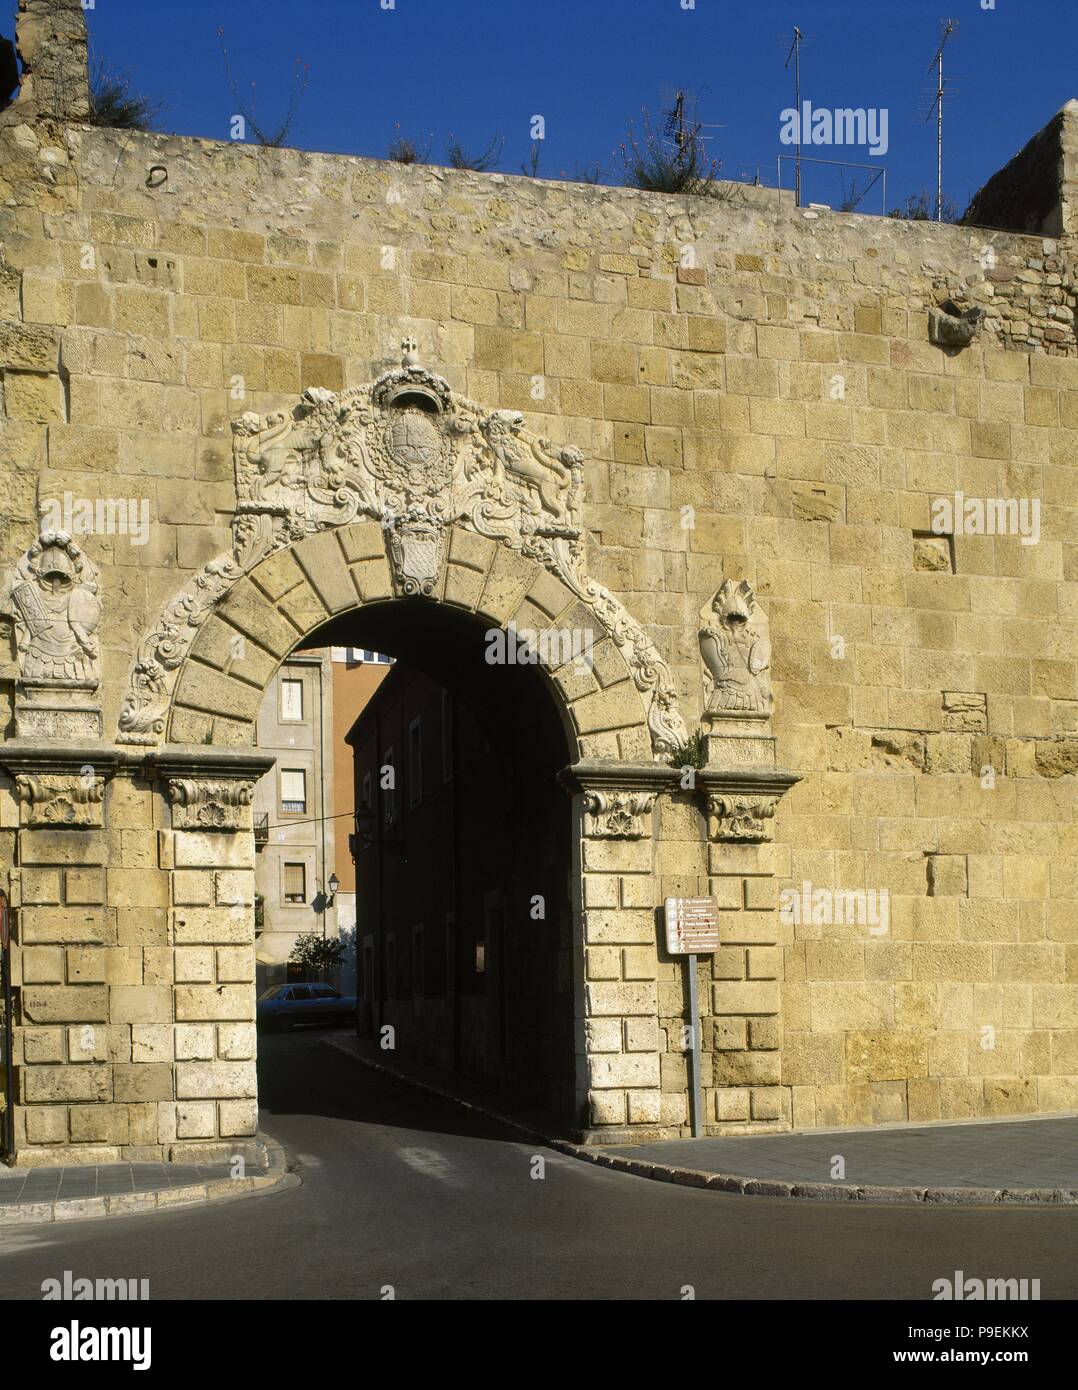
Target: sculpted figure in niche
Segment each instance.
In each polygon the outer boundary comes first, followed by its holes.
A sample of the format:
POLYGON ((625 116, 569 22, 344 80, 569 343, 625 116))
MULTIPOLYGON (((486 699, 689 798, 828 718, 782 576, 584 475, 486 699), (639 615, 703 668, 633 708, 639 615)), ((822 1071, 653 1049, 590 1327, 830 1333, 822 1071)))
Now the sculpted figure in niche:
POLYGON ((753 590, 747 581, 725 580, 709 604, 702 609, 699 645, 705 669, 706 711, 736 714, 770 715, 773 700, 770 678, 770 645, 764 617, 757 612, 753 590))
POLYGON ((0 599, 0 611, 13 618, 21 679, 60 684, 98 684, 100 673, 97 631, 101 615, 96 570, 77 544, 64 532, 45 532, 37 539, 18 563, 0 599))

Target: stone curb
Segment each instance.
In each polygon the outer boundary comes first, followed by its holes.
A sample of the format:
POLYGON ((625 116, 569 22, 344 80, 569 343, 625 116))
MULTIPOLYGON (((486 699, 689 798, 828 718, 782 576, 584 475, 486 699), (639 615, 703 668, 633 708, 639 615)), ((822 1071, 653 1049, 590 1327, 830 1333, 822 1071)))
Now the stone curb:
POLYGON ((301 1185, 301 1178, 289 1169, 286 1153, 277 1142, 261 1133, 256 1142, 265 1150, 268 1171, 265 1175, 246 1178, 225 1178, 154 1191, 117 1194, 91 1198, 65 1199, 49 1202, 0 1205, 0 1228, 54 1222, 97 1219, 168 1210, 226 1200, 235 1200, 273 1190, 283 1190, 301 1185))
POLYGON ((328 1038, 326 1044, 337 1048, 370 1069, 508 1126, 526 1137, 565 1155, 637 1176, 673 1184, 734 1194, 879 1204, 988 1206, 993 1205, 1078 1205, 1078 1189, 1054 1188, 1018 1188, 936 1187, 892 1185, 850 1185, 756 1178, 697 1170, 622 1155, 549 1135, 477 1102, 467 1100, 442 1087, 400 1072, 388 1065, 367 1058, 328 1038))

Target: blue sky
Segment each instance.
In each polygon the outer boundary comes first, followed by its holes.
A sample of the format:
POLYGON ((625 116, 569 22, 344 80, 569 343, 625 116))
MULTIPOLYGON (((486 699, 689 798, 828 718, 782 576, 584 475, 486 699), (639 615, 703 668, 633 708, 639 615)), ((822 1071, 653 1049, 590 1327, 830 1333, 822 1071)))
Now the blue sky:
MULTIPOLYGON (((960 21, 947 61, 958 92, 946 109, 944 188, 959 206, 1078 90, 1074 62, 1077 0, 998 0, 986 11, 979 0, 697 0, 599 0, 393 0, 294 0, 95 0, 88 16, 94 50, 146 94, 167 104, 163 126, 179 133, 227 139, 234 106, 226 84, 217 30, 222 26, 239 85, 257 79, 257 111, 268 122, 285 110, 295 58, 309 65, 309 84, 288 142, 309 149, 383 157, 399 122, 403 132, 423 141, 434 132, 433 157, 439 156, 450 131, 468 148, 483 148, 495 134, 506 137, 499 170, 517 174, 529 151, 529 121, 540 113, 547 124, 539 175, 557 178, 597 161, 610 171, 629 122, 646 106, 657 117, 666 91, 682 86, 698 91, 700 119, 720 124, 710 145, 728 175, 760 165, 766 183, 775 181, 775 156, 792 152, 779 142, 780 112, 792 103, 792 74, 783 68, 793 24, 803 29, 802 96, 818 107, 887 108, 889 149, 877 160, 862 149, 826 148, 805 152, 887 166, 888 203, 935 184, 935 131, 922 122, 933 80, 926 71, 936 47, 943 12, 960 21)), ((805 200, 836 201, 834 175, 807 172, 805 200)), ((879 211, 879 185, 862 210, 879 211)))

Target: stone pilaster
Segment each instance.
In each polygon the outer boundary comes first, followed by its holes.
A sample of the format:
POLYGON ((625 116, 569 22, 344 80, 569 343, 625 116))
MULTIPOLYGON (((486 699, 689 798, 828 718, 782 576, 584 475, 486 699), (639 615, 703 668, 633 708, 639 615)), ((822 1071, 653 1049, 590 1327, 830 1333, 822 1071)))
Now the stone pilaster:
POLYGON ((0 748, 0 829, 15 831, 15 861, 7 875, 14 916, 12 957, 16 1022, 15 1077, 17 1163, 27 1166, 183 1157, 188 1146, 253 1134, 256 1129, 252 786, 271 761, 259 754, 173 747, 153 752, 96 745, 47 746, 17 739, 0 748))
POLYGON ((721 757, 727 741, 713 726, 709 737, 708 764, 698 773, 697 784, 706 818, 708 851, 708 892, 716 898, 720 912, 720 949, 711 960, 710 992, 713 1059, 713 1091, 704 1098, 709 1121, 728 1133, 742 1128, 785 1127, 790 1123, 789 1091, 782 1086, 781 1065, 782 1026, 780 996, 783 966, 778 934, 774 820, 780 797, 800 778, 766 763, 751 764, 738 761, 748 737, 758 750, 774 747, 765 726, 749 734, 739 725, 727 735, 733 757, 728 767, 714 766, 712 757, 721 757))
POLYGON ((127 1141, 126 1118, 115 1106, 114 1064, 118 1051, 110 1024, 109 981, 116 940, 115 910, 107 905, 106 877, 110 858, 106 792, 115 771, 115 757, 105 746, 48 746, 15 739, 0 749, 0 765, 10 778, 16 810, 15 862, 8 873, 13 919, 11 956, 15 1018, 14 1095, 17 1162, 28 1164, 63 1162, 74 1148, 81 1151, 81 1161, 100 1162, 119 1158, 119 1144, 127 1141))
POLYGON ((168 822, 160 837, 160 861, 168 870, 168 911, 173 970, 170 1010, 174 1023, 174 1129, 168 1138, 182 1148, 253 1135, 257 1128, 254 911, 254 845, 251 804, 254 782, 273 762, 263 755, 175 749, 154 758, 155 768, 169 806, 168 822))
POLYGON ((677 773, 661 765, 596 761, 577 763, 562 774, 562 782, 574 797, 574 880, 576 884, 576 1013, 578 1118, 586 1140, 608 1142, 658 1133, 663 1122, 658 1013, 658 966, 655 859, 657 800, 676 783, 677 773))

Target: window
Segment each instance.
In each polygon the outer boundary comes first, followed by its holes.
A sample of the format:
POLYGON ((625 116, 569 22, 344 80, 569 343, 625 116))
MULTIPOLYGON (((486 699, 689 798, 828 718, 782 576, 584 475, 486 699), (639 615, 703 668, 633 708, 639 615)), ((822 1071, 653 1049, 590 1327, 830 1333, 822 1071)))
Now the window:
POLYGON ((365 649, 352 649, 353 659, 358 659, 359 663, 392 665, 395 659, 389 656, 373 651, 365 649))
POLYGON ((372 806, 372 784, 371 773, 368 771, 364 776, 361 783, 360 804, 363 809, 370 809, 372 806))
POLYGON ((306 902, 306 879, 305 864, 301 862, 297 863, 286 862, 283 867, 284 883, 283 901, 292 904, 301 904, 306 902))
POLYGON ((442 758, 442 770, 443 780, 447 780, 452 776, 453 768, 453 753, 452 738, 453 734, 452 719, 452 706, 450 694, 443 688, 441 698, 442 758))
POLYGON ((386 997, 397 998, 397 968, 395 934, 390 932, 386 937, 385 944, 385 981, 386 997))
POLYGON ((417 717, 409 724, 409 758, 408 762, 409 802, 410 807, 418 806, 422 798, 422 743, 421 720, 417 717))
POLYGON ((304 769, 281 769, 281 797, 282 811, 288 813, 305 813, 307 808, 306 793, 306 775, 304 769))
POLYGON ((396 823, 397 813, 396 772, 394 757, 394 750, 391 745, 383 754, 380 776, 380 787, 382 792, 384 825, 390 826, 396 823))
POLYGON ((302 722, 304 717, 303 700, 303 680, 298 678, 283 678, 280 682, 280 721, 285 722, 302 722))

